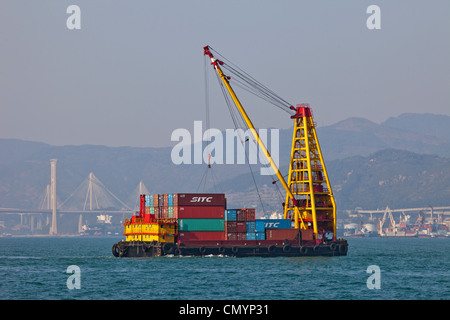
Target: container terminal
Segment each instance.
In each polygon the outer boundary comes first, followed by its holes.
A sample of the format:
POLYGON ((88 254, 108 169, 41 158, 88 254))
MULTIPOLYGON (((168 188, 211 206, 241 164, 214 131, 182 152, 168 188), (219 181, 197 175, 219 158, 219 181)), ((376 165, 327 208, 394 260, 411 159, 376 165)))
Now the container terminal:
POLYGON ((213 54, 219 54, 208 45, 203 49, 205 58, 210 59, 229 107, 233 104, 246 126, 252 133, 260 149, 267 159, 276 175, 286 194, 285 202, 279 205, 283 208, 283 219, 255 219, 255 208, 228 208, 225 194, 217 193, 192 193, 144 194, 140 195, 140 208, 138 213, 124 220, 124 233, 125 239, 113 245, 112 252, 115 257, 143 257, 173 255, 192 255, 196 256, 213 255, 221 255, 241 257, 259 256, 266 257, 289 256, 346 256, 348 251, 348 244, 346 240, 337 238, 336 225, 336 204, 318 140, 312 111, 309 104, 290 104, 233 64, 217 59, 213 54), (288 180, 282 175, 230 84, 231 77, 225 74, 222 68, 247 85, 254 93, 289 113, 294 125, 288 180))

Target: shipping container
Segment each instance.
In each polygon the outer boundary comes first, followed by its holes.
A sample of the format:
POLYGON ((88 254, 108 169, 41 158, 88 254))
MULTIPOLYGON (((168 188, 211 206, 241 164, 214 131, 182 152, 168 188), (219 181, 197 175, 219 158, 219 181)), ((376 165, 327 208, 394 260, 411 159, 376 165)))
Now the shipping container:
POLYGON ((255 221, 263 221, 265 230, 266 229, 275 229, 282 228, 284 229, 291 228, 291 220, 289 219, 259 219, 255 221))
POLYGON ((178 218, 181 219, 224 219, 225 215, 225 210, 223 207, 203 206, 178 206, 178 218))
POLYGON ((313 237, 314 235, 313 233, 313 229, 302 229, 301 232, 301 237, 302 241, 310 241, 314 239, 313 237))
POLYGON ((246 222, 242 221, 237 221, 236 224, 236 232, 241 233, 245 233, 246 231, 246 222))
POLYGON ((245 221, 255 221, 255 211, 257 211, 253 208, 249 208, 251 209, 245 209, 245 221))
POLYGON ((225 232, 224 219, 179 219, 178 222, 179 231, 220 231, 225 232))
POLYGON ((247 221, 246 224, 246 232, 256 232, 255 225, 255 221, 247 221))
POLYGON ((235 221, 225 221, 226 227, 226 232, 228 233, 232 233, 237 232, 237 225, 236 227, 237 222, 235 221))
POLYGON ((173 194, 168 194, 168 206, 173 206, 173 194))
POLYGON ((153 197, 153 205, 154 207, 158 207, 159 205, 158 199, 159 200, 158 194, 154 194, 153 197))
POLYGON ((160 207, 161 215, 162 218, 165 219, 169 218, 168 211, 168 207, 160 207))
POLYGON ((238 209, 237 212, 237 219, 235 220, 240 221, 245 221, 245 209, 238 209))
POLYGON ((216 240, 221 241, 225 240, 226 236, 225 232, 219 231, 182 231, 184 232, 179 232, 178 238, 181 242, 185 241, 202 240, 216 240))
POLYGON ((155 213, 156 218, 161 219, 163 218, 163 214, 162 209, 161 207, 154 207, 155 213))
MULTIPOLYGON (((226 202, 225 198, 225 194, 209 194, 196 193, 192 194, 176 194, 177 202, 177 206, 218 206, 225 207, 226 202)), ((174 200, 175 202, 175 197, 174 200)))
POLYGON ((298 235, 299 231, 299 229, 291 229, 293 228, 285 229, 280 228, 278 229, 266 229, 266 240, 294 240, 297 235, 298 235))
POLYGON ((237 233, 233 232, 231 233, 227 233, 227 239, 225 240, 237 240, 237 233))
POLYGON ((145 195, 145 205, 146 207, 150 207, 151 206, 150 203, 150 195, 146 194, 148 195, 145 195))
POLYGON ((256 232, 255 235, 255 240, 263 240, 267 239, 265 237, 265 232, 256 232))
POLYGON ((256 240, 256 236, 255 232, 247 232, 246 235, 246 240, 256 240))
POLYGON ((225 210, 225 219, 228 221, 236 221, 236 209, 229 209, 225 210))
POLYGON ((236 240, 246 240, 246 232, 239 232, 234 234, 236 234, 236 240))
POLYGON ((173 201, 173 205, 174 207, 178 206, 178 194, 172 194, 173 201))
POLYGON ((160 207, 164 206, 164 196, 163 194, 159 194, 158 197, 158 206, 160 207))
POLYGON ((260 232, 264 233, 265 231, 265 225, 264 220, 255 220, 255 230, 256 232, 260 232))
POLYGON ((148 201, 150 207, 154 206, 154 200, 153 195, 149 194, 148 197, 149 200, 148 201))

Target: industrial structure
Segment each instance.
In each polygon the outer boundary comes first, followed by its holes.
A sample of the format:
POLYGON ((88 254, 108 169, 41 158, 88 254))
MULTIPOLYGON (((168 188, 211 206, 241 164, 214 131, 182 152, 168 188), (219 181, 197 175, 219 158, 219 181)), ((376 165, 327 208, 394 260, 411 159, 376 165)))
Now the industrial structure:
MULTIPOLYGON (((5 215, 20 215, 20 230, 29 232, 42 234, 46 233, 53 236, 65 234, 89 234, 85 232, 87 227, 83 222, 83 216, 89 216, 89 220, 92 220, 91 216, 97 216, 97 220, 101 225, 103 220, 111 214, 120 216, 133 213, 133 209, 122 201, 115 195, 91 172, 85 180, 62 202, 57 202, 56 171, 56 167, 57 159, 50 159, 50 184, 47 185, 44 193, 41 197, 40 202, 36 209, 0 208, 0 214, 5 215), (61 230, 61 215, 67 216, 79 215, 78 224, 78 231, 74 229, 72 232, 61 230), (111 210, 112 207, 118 207, 118 210, 111 210)), ((149 192, 141 180, 138 187, 138 193, 149 192)), ((8 236, 12 234, 4 233, 8 236)))
POLYGON ((255 220, 255 213, 250 209, 233 209, 226 206, 225 194, 172 194, 140 195, 141 206, 138 214, 125 222, 124 227, 125 240, 114 244, 112 251, 116 257, 134 257, 173 254, 178 255, 187 254, 191 255, 222 254, 238 256, 288 256, 321 255, 331 256, 347 254, 348 246, 346 239, 337 239, 336 230, 336 212, 335 203, 316 133, 311 108, 306 104, 293 106, 237 67, 216 58, 213 54, 211 46, 204 46, 204 56, 210 59, 236 127, 242 118, 244 127, 251 131, 261 151, 265 156, 286 193, 286 202, 282 204, 285 218, 273 223, 276 228, 270 223, 255 220), (284 178, 237 96, 230 83, 231 78, 222 71, 223 66, 242 84, 252 92, 287 112, 295 122, 292 144, 288 183, 284 178), (238 111, 238 117, 233 112, 235 107, 238 111))

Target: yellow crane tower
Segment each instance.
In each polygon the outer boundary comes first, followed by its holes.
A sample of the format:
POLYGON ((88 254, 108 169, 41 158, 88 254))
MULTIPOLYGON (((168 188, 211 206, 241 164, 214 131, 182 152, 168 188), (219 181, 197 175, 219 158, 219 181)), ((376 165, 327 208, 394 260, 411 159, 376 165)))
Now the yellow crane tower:
MULTIPOLYGON (((261 150, 267 158, 270 164, 286 192, 286 201, 284 205, 284 218, 294 220, 295 228, 300 229, 304 232, 309 229, 317 243, 323 241, 327 235, 332 234, 333 241, 336 240, 336 210, 334 198, 317 137, 311 109, 308 104, 303 104, 289 107, 296 113, 290 117, 295 120, 294 127, 288 181, 287 183, 260 137, 253 124, 239 100, 229 82, 230 77, 224 74, 221 68, 225 63, 215 58, 211 51, 211 46, 204 46, 204 55, 210 57, 213 66, 247 125, 254 136, 261 150)), ((259 90, 265 88, 258 83, 259 90)))

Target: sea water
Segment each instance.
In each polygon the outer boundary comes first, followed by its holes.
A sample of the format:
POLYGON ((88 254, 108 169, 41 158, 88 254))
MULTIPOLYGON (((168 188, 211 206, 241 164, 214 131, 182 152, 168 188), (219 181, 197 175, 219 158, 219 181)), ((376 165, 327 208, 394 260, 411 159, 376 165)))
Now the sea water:
POLYGON ((416 299, 421 300, 450 299, 450 239, 426 238, 374 238, 348 239, 349 247, 348 256, 330 257, 316 257, 240 258, 221 256, 196 257, 190 256, 176 257, 172 256, 143 258, 117 258, 112 255, 111 246, 122 238, 114 237, 14 237, 0 239, 0 300, 38 299, 45 300, 75 299, 82 300, 102 299, 193 300, 331 300, 416 299))

